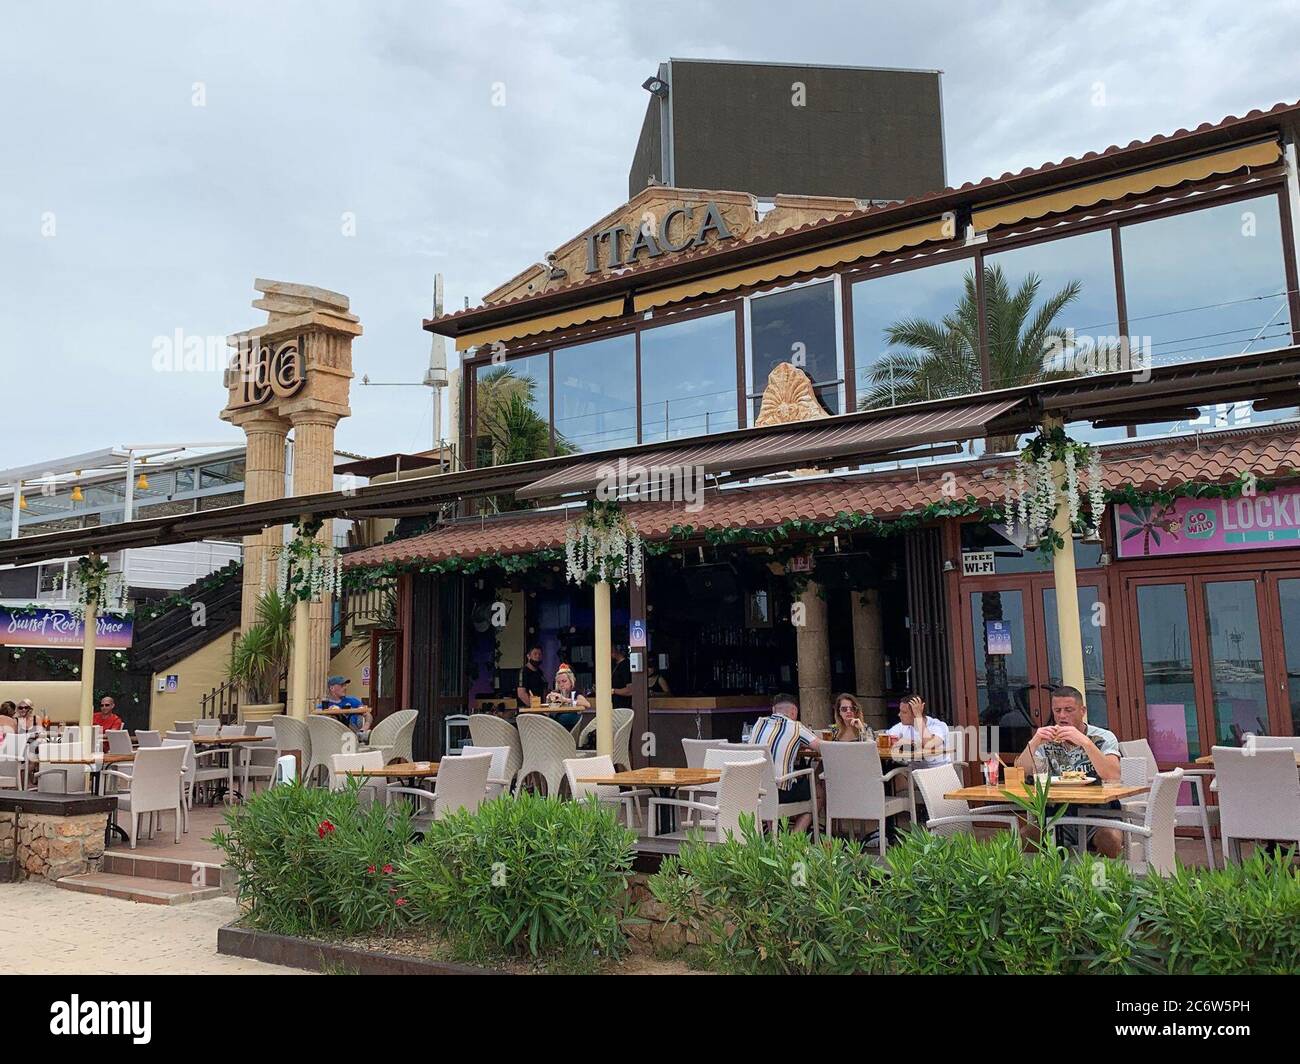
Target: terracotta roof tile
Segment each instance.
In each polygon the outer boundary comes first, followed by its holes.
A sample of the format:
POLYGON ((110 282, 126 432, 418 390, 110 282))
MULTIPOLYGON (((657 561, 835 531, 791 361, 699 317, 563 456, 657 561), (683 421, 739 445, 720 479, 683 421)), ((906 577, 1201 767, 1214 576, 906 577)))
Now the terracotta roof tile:
MULTIPOLYGON (((985 462, 976 460, 920 467, 707 491, 698 512, 689 512, 682 503, 636 503, 630 508, 640 532, 648 540, 665 540, 675 525, 691 525, 698 529, 764 528, 795 517, 825 521, 842 512, 871 513, 880 518, 893 517, 950 498, 972 497, 985 504, 1002 500, 1004 472, 1011 467, 1006 457, 985 462)), ((1289 425, 1222 432, 1162 441, 1139 441, 1103 447, 1105 486, 1112 490, 1130 484, 1147 491, 1192 481, 1229 482, 1248 469, 1264 480, 1300 471, 1300 426, 1289 425)), ((347 557, 348 567, 417 560, 434 561, 492 553, 526 553, 562 546, 566 521, 579 508, 571 507, 568 513, 556 510, 453 522, 417 536, 357 551, 347 557)))

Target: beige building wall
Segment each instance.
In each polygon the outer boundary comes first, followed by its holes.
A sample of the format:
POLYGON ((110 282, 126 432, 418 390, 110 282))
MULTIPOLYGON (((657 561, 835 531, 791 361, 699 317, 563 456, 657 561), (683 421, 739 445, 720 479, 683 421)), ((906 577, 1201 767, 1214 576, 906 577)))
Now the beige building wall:
POLYGON ((200 649, 151 677, 150 729, 162 732, 174 728, 176 720, 193 720, 202 717, 202 696, 225 682, 234 633, 213 640, 200 649), (160 679, 164 681, 168 675, 177 675, 178 690, 171 692, 157 690, 160 679))
POLYGON ((50 717, 52 723, 76 724, 79 720, 81 685, 79 681, 0 681, 0 701, 12 701, 16 703, 23 698, 30 699, 37 712, 50 717))
POLYGON ((349 679, 351 683, 346 690, 350 694, 367 703, 370 701, 370 685, 363 682, 363 669, 370 664, 370 642, 368 634, 347 642, 330 658, 328 675, 341 675, 349 679))

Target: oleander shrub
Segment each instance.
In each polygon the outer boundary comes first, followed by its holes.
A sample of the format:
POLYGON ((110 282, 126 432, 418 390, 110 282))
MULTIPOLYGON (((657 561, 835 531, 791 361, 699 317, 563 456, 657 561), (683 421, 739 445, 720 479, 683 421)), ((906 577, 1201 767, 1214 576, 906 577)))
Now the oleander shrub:
POLYGON ((238 896, 247 926, 280 934, 315 937, 391 931, 407 923, 407 900, 397 888, 397 875, 412 843, 409 814, 401 804, 388 811, 380 804, 359 802, 356 781, 338 793, 294 783, 271 787, 225 813, 226 827, 215 832, 211 841, 225 851, 227 865, 238 873, 238 896))
POLYGON ((713 847, 698 841, 684 845, 680 857, 666 860, 648 885, 671 918, 690 928, 702 964, 720 972, 1049 974, 1230 973, 1300 971, 1300 875, 1287 854, 1257 855, 1243 865, 1217 871, 1182 869, 1169 878, 1134 875, 1125 863, 1089 855, 1078 859, 1054 848, 1028 855, 1008 832, 983 840, 970 835, 939 836, 916 830, 888 849, 884 866, 869 861, 856 846, 836 840, 815 845, 803 835, 760 836, 747 826, 740 838, 713 847))
POLYGON ((624 926, 636 915, 630 910, 628 885, 634 856, 635 834, 619 824, 614 810, 595 802, 561 801, 526 792, 485 802, 475 813, 460 811, 430 825, 422 843, 413 847, 397 876, 400 890, 410 901, 411 918, 437 929, 464 960, 486 964, 504 958, 527 959, 553 970, 592 970, 623 955, 628 946, 624 926))
POLYGON ((805 834, 782 831, 774 835, 757 832, 752 818, 742 817, 741 836, 712 845, 696 840, 683 844, 677 857, 667 856, 647 886, 670 920, 681 925, 698 947, 701 961, 712 970, 729 973, 793 974, 828 974, 890 970, 887 938, 876 933, 874 886, 879 876, 859 844, 836 839, 817 845, 805 834))
POLYGON ((1169 878, 1151 877, 1141 885, 1145 934, 1162 958, 1161 970, 1181 974, 1238 974, 1251 973, 1294 974, 1300 972, 1300 875, 1288 849, 1268 854, 1257 850, 1246 862, 1208 873, 1181 868, 1169 878))

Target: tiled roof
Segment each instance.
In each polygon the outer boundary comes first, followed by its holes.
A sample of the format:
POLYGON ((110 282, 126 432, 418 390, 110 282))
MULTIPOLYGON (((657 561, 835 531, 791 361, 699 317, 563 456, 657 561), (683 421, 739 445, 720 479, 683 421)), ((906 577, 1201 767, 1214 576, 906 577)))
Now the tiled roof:
MULTIPOLYGON (((1292 119, 1300 109, 1300 102, 1279 102, 1266 110, 1254 109, 1241 116, 1229 115, 1217 122, 1206 122, 1195 127, 1107 148, 1021 170, 920 194, 906 199, 847 212, 772 233, 766 233, 721 246, 711 245, 673 256, 671 263, 645 262, 621 270, 617 276, 622 282, 690 261, 733 255, 738 248, 755 248, 802 233, 811 233, 829 226, 882 215, 893 215, 934 201, 936 212, 949 199, 987 191, 996 196, 1019 194, 1029 185, 1038 187, 1055 178, 1073 179, 1075 169, 1083 169, 1100 160, 1122 167, 1125 154, 1146 155, 1163 146, 1179 147, 1179 141, 1227 131, 1265 118, 1292 119)), ((529 293, 501 302, 469 307, 422 322, 424 328, 439 332, 458 323, 461 318, 473 318, 491 311, 494 318, 499 312, 521 308, 533 301, 549 302, 558 297, 579 299, 583 290, 611 281, 610 277, 597 275, 538 293, 529 293)), ((454 329, 445 335, 456 335, 460 330, 454 329)))
MULTIPOLYGON (((650 540, 667 538, 674 526, 691 525, 697 529, 764 528, 794 517, 826 521, 841 512, 862 512, 886 519, 950 498, 972 496, 984 504, 1000 501, 1004 487, 1001 474, 1011 466, 1009 458, 954 462, 905 469, 830 477, 802 478, 789 482, 707 491, 701 508, 691 513, 683 503, 637 503, 628 507, 642 535, 650 540)), ((1130 484, 1146 491, 1193 481, 1228 482, 1249 469, 1262 479, 1287 476, 1300 470, 1300 427, 1293 424, 1205 434, 1162 441, 1140 441, 1103 447, 1105 487, 1115 489, 1130 484)), ((419 560, 432 561, 490 553, 527 553, 562 545, 567 517, 578 512, 577 508, 536 512, 449 523, 424 534, 358 551, 346 557, 348 567, 419 560)))

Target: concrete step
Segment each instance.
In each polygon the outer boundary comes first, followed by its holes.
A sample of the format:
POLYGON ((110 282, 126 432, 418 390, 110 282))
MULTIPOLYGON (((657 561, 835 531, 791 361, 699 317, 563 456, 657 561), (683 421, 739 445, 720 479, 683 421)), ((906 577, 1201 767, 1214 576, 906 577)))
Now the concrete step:
POLYGON ((65 877, 58 880, 56 886, 63 889, 112 897, 139 903, 163 905, 176 905, 218 897, 222 892, 219 886, 192 886, 188 881, 184 882, 134 875, 126 875, 107 872, 91 872, 65 877))
POLYGON ((109 850, 104 853, 100 870, 105 873, 157 880, 193 887, 222 887, 222 868, 221 864, 176 858, 152 856, 129 850, 109 850))

